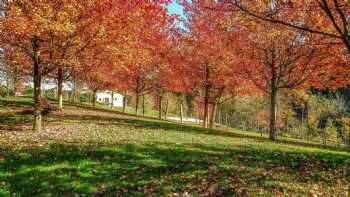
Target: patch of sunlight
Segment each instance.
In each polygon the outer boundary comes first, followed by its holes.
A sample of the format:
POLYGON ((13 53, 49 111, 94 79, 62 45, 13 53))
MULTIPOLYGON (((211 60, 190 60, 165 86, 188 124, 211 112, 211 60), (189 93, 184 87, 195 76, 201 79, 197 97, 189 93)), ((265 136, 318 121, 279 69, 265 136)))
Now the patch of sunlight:
POLYGON ((46 190, 50 189, 51 184, 47 181, 44 181, 40 183, 40 188, 46 190))
POLYGON ((0 188, 0 196, 11 196, 9 190, 10 189, 4 188, 0 188))
MULTIPOLYGON (((37 166, 34 168, 32 169, 38 170, 42 172, 49 172, 53 171, 67 168, 71 167, 69 163, 67 162, 61 162, 63 163, 59 163, 51 164, 47 166, 42 166, 44 165, 37 166)), ((22 169, 22 168, 23 167, 19 168, 22 169)))
POLYGON ((85 172, 79 171, 78 174, 80 177, 85 178, 90 178, 94 177, 94 174, 93 176, 92 171, 88 172, 85 172))
POLYGON ((79 181, 78 182, 77 180, 72 182, 72 186, 77 193, 81 192, 82 193, 94 193, 98 192, 98 188, 97 187, 85 182, 79 181))
POLYGON ((265 181, 263 182, 263 186, 267 188, 280 189, 293 191, 300 190, 304 190, 306 185, 302 183, 290 182, 292 181, 287 182, 281 181, 272 180, 270 181, 265 181))
POLYGON ((17 171, 18 174, 24 174, 29 173, 34 170, 36 170, 34 169, 38 167, 33 167, 35 168, 25 165, 23 165, 19 167, 17 171))
MULTIPOLYGON (((0 179, 3 178, 7 178, 11 176, 12 174, 9 172, 0 172, 0 179)), ((1 182, 0 185, 1 187, 1 182)))
POLYGON ((144 159, 140 161, 141 163, 154 167, 159 167, 168 165, 166 163, 166 162, 156 159, 144 159))

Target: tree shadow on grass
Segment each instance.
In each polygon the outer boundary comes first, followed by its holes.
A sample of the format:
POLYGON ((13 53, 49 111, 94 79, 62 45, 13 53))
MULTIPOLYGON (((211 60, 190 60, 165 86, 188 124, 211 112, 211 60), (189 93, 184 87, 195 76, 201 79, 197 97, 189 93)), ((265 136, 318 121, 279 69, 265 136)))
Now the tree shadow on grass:
POLYGON ((33 105, 33 101, 29 99, 31 97, 18 97, 18 99, 0 99, 0 107, 32 107, 33 105))
MULTIPOLYGON (((257 189, 262 189, 266 192, 272 192, 276 190, 288 191, 285 187, 278 184, 272 186, 264 183, 289 181, 296 184, 306 183, 303 175, 309 169, 304 166, 314 166, 312 170, 316 173, 330 171, 346 164, 347 157, 331 153, 321 153, 312 158, 296 152, 285 153, 267 150, 259 150, 248 147, 222 147, 205 145, 145 144, 141 145, 129 144, 102 147, 90 146, 68 146, 56 144, 46 148, 39 148, 23 150, 1 150, 1 154, 6 158, 0 162, 0 181, 2 185, 3 191, 22 196, 37 196, 50 194, 54 196, 72 196, 76 193, 99 196, 149 196, 145 193, 151 193, 155 195, 162 195, 172 192, 182 192, 186 190, 194 194, 204 194, 208 192, 208 188, 215 186, 212 196, 237 196, 242 195, 240 188, 250 189, 252 193, 257 189), (260 171, 277 169, 284 166, 283 176, 277 178, 260 172, 260 171), (315 167, 319 163, 323 163, 315 167)), ((331 180, 327 180, 328 186, 337 180, 331 180)), ((315 179, 311 183, 319 181, 315 179)))

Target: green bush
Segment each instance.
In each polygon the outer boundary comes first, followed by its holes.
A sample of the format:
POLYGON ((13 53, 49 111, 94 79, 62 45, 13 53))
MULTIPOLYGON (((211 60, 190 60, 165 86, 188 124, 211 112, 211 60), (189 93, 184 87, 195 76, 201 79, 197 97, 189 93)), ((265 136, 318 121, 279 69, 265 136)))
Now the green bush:
POLYGON ((0 97, 5 97, 7 94, 7 90, 5 86, 1 85, 0 86, 0 97))
POLYGON ((33 87, 29 86, 26 86, 25 89, 24 94, 29 95, 33 95, 34 91, 33 87))
POLYGON ((89 102, 90 95, 87 93, 82 93, 81 95, 80 93, 79 101, 82 103, 89 102))

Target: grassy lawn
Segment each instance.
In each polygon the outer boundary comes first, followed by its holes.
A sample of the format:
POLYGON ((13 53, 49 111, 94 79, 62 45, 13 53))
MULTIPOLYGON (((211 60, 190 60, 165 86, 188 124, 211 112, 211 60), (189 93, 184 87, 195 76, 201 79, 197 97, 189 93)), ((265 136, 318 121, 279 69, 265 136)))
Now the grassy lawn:
POLYGON ((350 180, 350 153, 343 149, 284 139, 277 143, 271 143, 265 138, 238 131, 206 130, 195 126, 174 124, 176 123, 133 116, 120 113, 69 106, 62 111, 54 112, 44 117, 44 130, 40 133, 32 133, 31 128, 31 115, 22 113, 24 109, 29 109, 31 104, 30 98, 17 98, 8 100, 0 99, 0 196, 153 196, 279 196, 348 196, 350 180))

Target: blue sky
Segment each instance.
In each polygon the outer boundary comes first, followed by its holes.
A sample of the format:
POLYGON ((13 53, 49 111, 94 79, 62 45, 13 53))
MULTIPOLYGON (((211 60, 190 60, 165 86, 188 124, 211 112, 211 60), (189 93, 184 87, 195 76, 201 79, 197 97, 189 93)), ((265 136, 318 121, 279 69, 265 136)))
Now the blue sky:
POLYGON ((168 12, 171 14, 177 14, 181 16, 182 17, 184 17, 184 14, 182 6, 177 3, 178 2, 173 1, 173 3, 167 6, 168 12))
MULTIPOLYGON (((178 4, 175 0, 173 0, 173 4, 172 2, 171 4, 167 6, 168 12, 171 14, 176 14, 180 16, 181 18, 185 18, 185 16, 184 11, 182 6, 178 4)), ((185 26, 183 22, 180 22, 176 25, 179 27, 183 29, 186 29, 185 26)))

